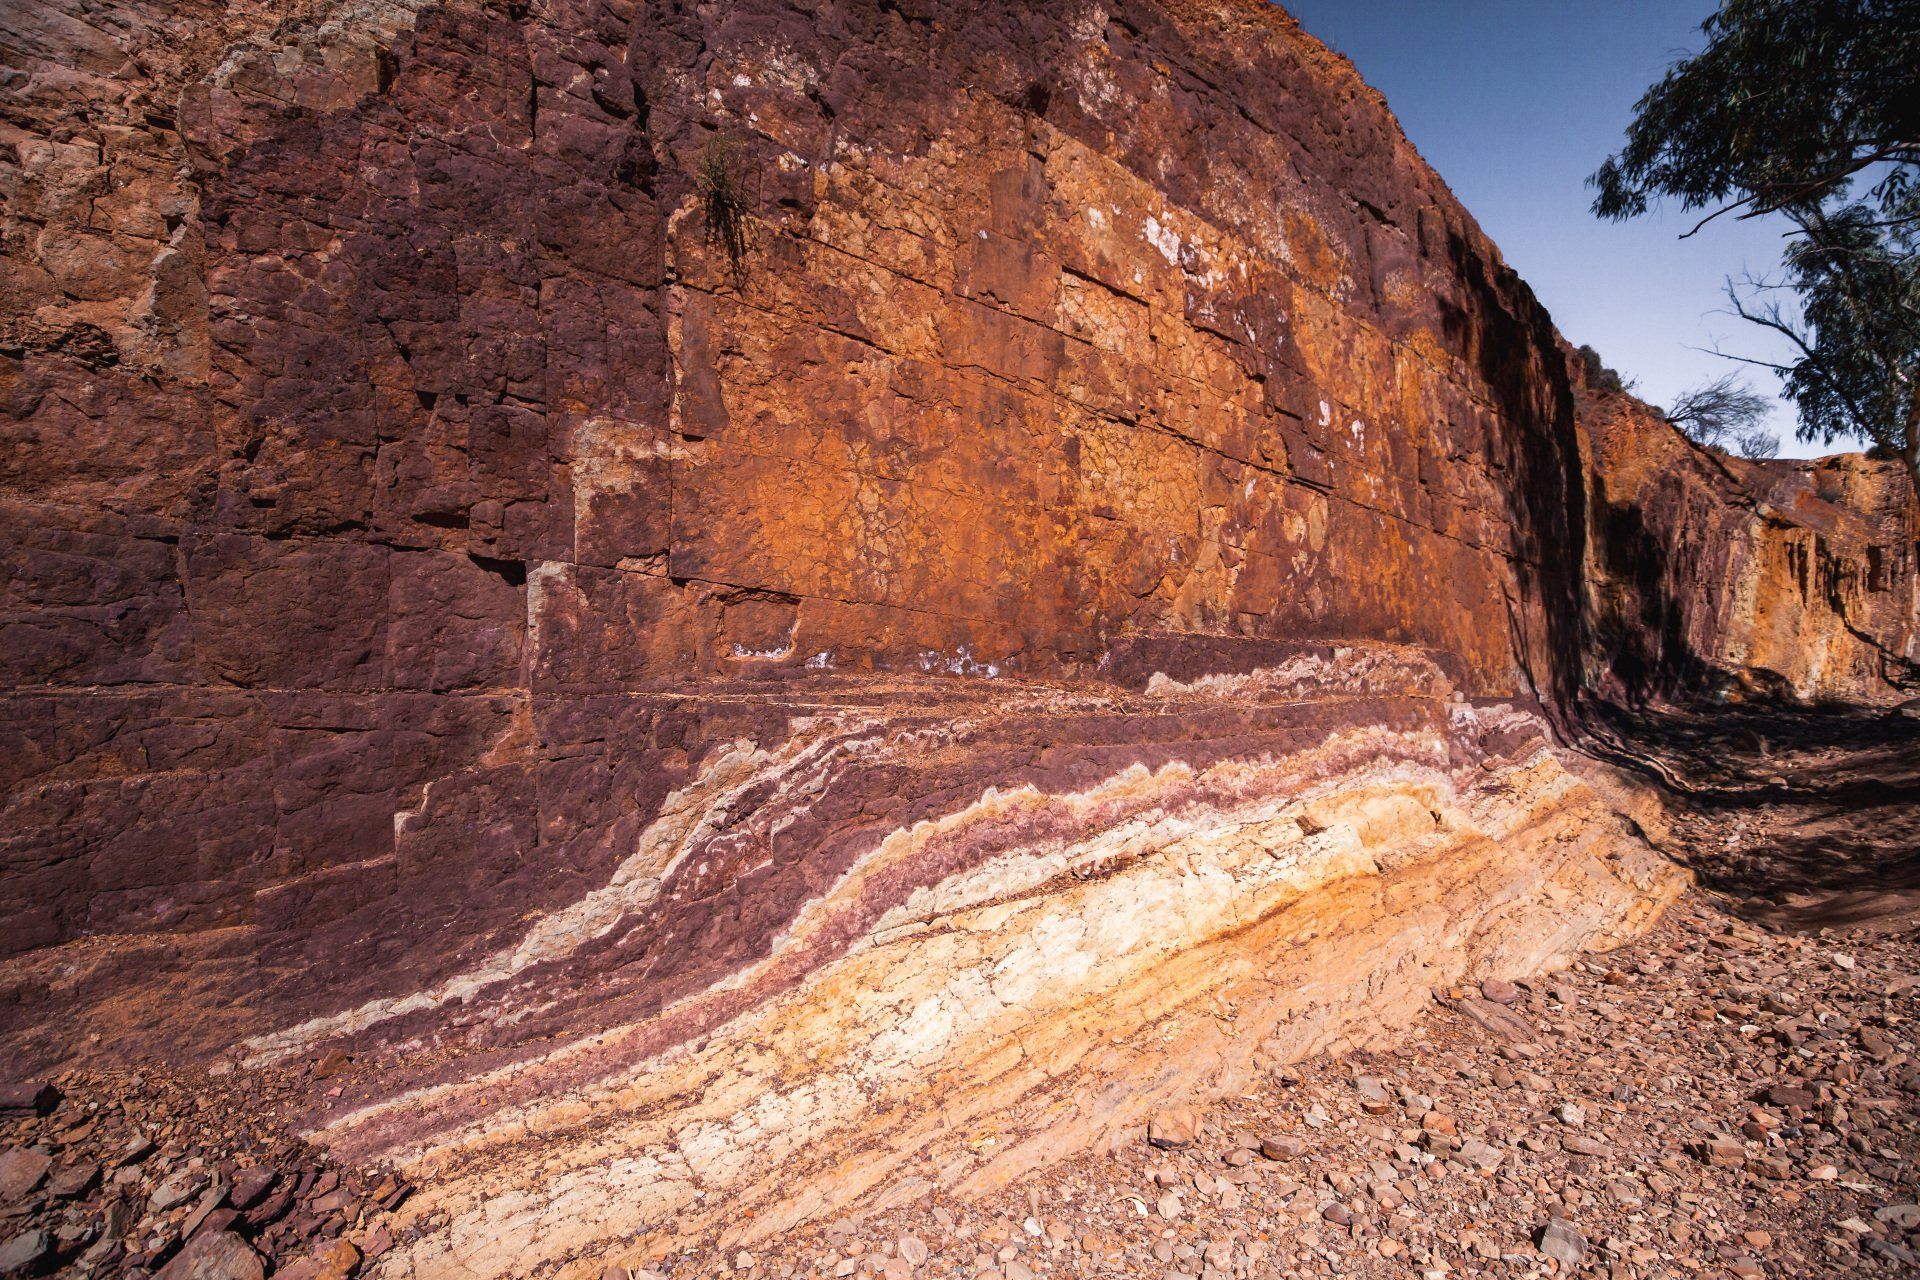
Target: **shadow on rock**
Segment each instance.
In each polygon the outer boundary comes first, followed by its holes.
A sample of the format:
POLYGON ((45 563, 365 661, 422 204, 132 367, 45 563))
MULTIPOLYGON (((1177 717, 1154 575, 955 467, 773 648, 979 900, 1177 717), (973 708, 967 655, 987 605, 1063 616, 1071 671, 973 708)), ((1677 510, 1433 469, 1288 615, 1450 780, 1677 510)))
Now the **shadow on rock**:
POLYGON ((1715 706, 1628 709, 1589 705, 1584 718, 1588 748, 1597 755, 1657 777, 1676 799, 1672 839, 1665 852, 1692 868, 1705 888, 1725 898, 1740 914, 1773 928, 1811 931, 1824 928, 1903 932, 1920 926, 1920 720, 1898 712, 1715 706))

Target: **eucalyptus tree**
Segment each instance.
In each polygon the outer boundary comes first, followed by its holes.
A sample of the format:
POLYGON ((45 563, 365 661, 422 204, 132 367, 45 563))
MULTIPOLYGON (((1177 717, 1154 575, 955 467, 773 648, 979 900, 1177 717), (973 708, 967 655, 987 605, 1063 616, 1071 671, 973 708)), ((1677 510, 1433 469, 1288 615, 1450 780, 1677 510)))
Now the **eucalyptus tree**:
POLYGON ((1782 277, 1728 281, 1735 314, 1784 338, 1789 355, 1779 360, 1747 359, 1780 374, 1783 392, 1797 404, 1801 438, 1826 443, 1845 436, 1860 439, 1903 461, 1920 501, 1920 146, 1920 0, 1727 0, 1701 27, 1707 42, 1699 52, 1680 60, 1639 101, 1622 150, 1592 175, 1597 215, 1618 220, 1638 216, 1663 199, 1701 215, 1686 236, 1718 218, 1780 216, 1789 230, 1782 277))

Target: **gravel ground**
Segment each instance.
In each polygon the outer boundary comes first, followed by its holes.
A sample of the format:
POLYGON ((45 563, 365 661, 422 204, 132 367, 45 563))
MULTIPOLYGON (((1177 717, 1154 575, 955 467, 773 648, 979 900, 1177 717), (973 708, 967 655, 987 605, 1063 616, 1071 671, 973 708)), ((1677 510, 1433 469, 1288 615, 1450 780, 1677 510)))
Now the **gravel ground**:
MULTIPOLYGON (((0 1086, 0 1275, 163 1276, 168 1280, 257 1280, 268 1272, 285 1280, 343 1280, 379 1258, 394 1242, 382 1219, 409 1194, 405 1181, 387 1172, 337 1167, 323 1153, 288 1136, 278 1117, 297 1087, 291 1081, 218 1079, 156 1067, 142 1072, 79 1072, 0 1086)), ((307 1072, 325 1079, 337 1065, 324 1059, 307 1072)))

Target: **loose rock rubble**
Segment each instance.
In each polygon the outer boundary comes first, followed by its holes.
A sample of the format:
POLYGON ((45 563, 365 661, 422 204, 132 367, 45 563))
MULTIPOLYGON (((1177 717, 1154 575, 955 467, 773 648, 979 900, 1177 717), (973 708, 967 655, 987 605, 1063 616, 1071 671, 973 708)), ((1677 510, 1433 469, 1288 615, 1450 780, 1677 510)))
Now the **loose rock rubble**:
POLYGON ((269 1273, 287 1280, 347 1280, 392 1247, 394 1239, 381 1220, 406 1197, 408 1186, 392 1174, 336 1168, 322 1154, 277 1132, 266 1106, 237 1104, 233 1092, 160 1075, 101 1075, 78 1072, 0 1087, 0 1275, 156 1276, 163 1280, 259 1280, 269 1273))
MULTIPOLYGON (((1389 1050, 1350 1053, 1278 1069, 1244 1093, 1204 1107, 1165 1107, 1115 1152, 1075 1156, 983 1201, 953 1201, 911 1175, 880 1194, 881 1211, 801 1227, 743 1250, 706 1243, 654 1261, 631 1277, 956 1277, 973 1280, 1140 1276, 1158 1280, 1269 1280, 1298 1276, 1604 1276, 1611 1280, 1898 1275, 1920 1269, 1920 1060, 1912 1028, 1920 974, 1914 934, 1881 926, 1855 934, 1771 932, 1743 920, 1725 899, 1696 892, 1640 943, 1534 979, 1436 990, 1431 1014, 1389 1050)), ((371 1269, 394 1241, 382 1218, 408 1190, 392 1175, 332 1167, 321 1153, 283 1136, 285 1095, 265 1083, 78 1073, 0 1086, 0 1275, 158 1276, 168 1280, 340 1280, 371 1269)), ((350 1064, 322 1058, 306 1074, 328 1080, 350 1064)))
POLYGON ((1911 938, 1773 934, 1753 928, 1708 895, 1696 893, 1641 943, 1532 981, 1437 991, 1434 1013, 1393 1051, 1351 1054, 1284 1069, 1206 1112, 1168 1108, 1121 1151, 1064 1162, 987 1201, 961 1204, 930 1193, 887 1211, 802 1228, 748 1250, 693 1249, 651 1263, 655 1276, 976 1277, 980 1280, 1115 1276, 1248 1280, 1309 1275, 1445 1276, 1770 1277, 1900 1274, 1916 1267, 1920 1229, 1915 1100, 1920 1084, 1911 1019, 1920 982, 1911 938))

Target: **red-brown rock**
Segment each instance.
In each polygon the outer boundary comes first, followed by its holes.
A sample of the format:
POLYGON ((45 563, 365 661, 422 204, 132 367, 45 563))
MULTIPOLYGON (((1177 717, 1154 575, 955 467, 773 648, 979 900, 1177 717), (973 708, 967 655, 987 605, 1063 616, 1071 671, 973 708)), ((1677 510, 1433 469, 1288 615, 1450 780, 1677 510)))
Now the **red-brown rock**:
MULTIPOLYGON (((1623 698, 1702 689, 1893 702, 1914 661, 1912 517, 1873 463, 1720 465, 1631 404, 1582 386, 1546 314, 1351 69, 1266 3, 717 5, 279 5, 60 1, 12 13, 0 330, 1 752, 0 946, 10 957, 0 1045, 25 1070, 82 1059, 239 1064, 299 1098, 288 1119, 343 1158, 404 1166, 395 1272, 530 1274, 656 1223, 744 1230, 825 1211, 918 1152, 952 1185, 977 1189, 1122 1131, 1256 1066, 1407 1018, 1495 957, 1515 975, 1642 929, 1682 883, 1563 747, 1590 692, 1623 698), (1718 609, 1699 566, 1734 563, 1752 619, 1718 609), (991 1144, 945 1115, 1005 1117, 991 1144), (738 261, 712 223, 717 206, 739 217, 738 261)), ((1475 999, 1462 1008, 1505 1036, 1529 1032, 1518 1012, 1475 999)), ((243 1212, 257 1230, 294 1209, 285 1185, 243 1212)))

